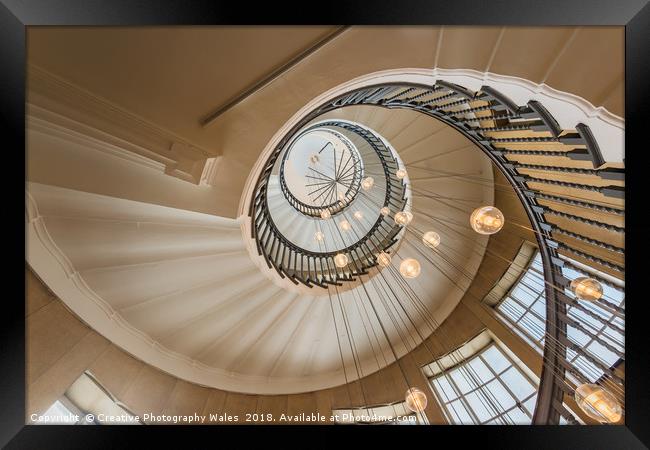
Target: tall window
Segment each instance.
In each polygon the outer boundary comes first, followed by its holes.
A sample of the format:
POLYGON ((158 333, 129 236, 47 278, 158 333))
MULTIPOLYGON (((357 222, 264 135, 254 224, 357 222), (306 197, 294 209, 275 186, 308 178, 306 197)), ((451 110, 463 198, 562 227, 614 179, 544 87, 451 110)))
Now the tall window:
POLYGON ((536 383, 530 379, 496 343, 492 341, 472 356, 449 368, 444 369, 434 362, 425 367, 425 373, 433 375, 429 378, 436 396, 449 422, 455 424, 531 424, 537 393, 536 383))
MULTIPOLYGON (((579 301, 576 305, 567 306, 567 316, 576 321, 579 326, 568 325, 567 330, 567 338, 585 351, 586 356, 571 349, 567 349, 567 361, 578 371, 592 383, 604 375, 603 367, 609 368, 616 365, 624 356, 624 315, 613 306, 624 309, 624 295, 623 290, 604 284, 602 301, 594 302, 579 301)), ((500 315, 513 326, 514 330, 535 347, 541 354, 544 343, 546 302, 541 255, 537 252, 529 267, 511 290, 496 307, 500 315)), ((563 275, 570 280, 583 276, 590 276, 594 274, 564 266, 563 275)), ((572 298, 576 298, 568 288, 565 293, 572 298)), ((571 264, 576 261, 568 260, 571 264)))
POLYGON ((42 415, 34 414, 30 417, 31 423, 42 424, 98 425, 103 424, 142 424, 141 419, 129 411, 127 407, 114 397, 100 384, 90 372, 84 372, 66 391, 62 397, 54 402, 42 415))

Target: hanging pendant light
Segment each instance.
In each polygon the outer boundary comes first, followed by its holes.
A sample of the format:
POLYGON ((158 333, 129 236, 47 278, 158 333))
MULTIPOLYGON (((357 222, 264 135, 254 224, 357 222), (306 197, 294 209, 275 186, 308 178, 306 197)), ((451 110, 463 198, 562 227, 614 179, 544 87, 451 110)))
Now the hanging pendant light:
POLYGON ((404 179, 407 174, 406 170, 402 169, 398 169, 396 172, 396 177, 399 179, 404 179))
POLYGON ((367 177, 362 180, 361 185, 362 188, 367 191, 368 190, 372 188, 374 184, 374 179, 371 177, 367 177))
POLYGON ((404 259, 400 265, 399 272, 406 278, 414 278, 418 277, 421 271, 421 267, 419 262, 415 259, 411 258, 406 258, 408 259, 404 259))
POLYGON ((342 231, 349 231, 351 228, 351 224, 346 220, 341 220, 343 221, 339 222, 339 226, 342 231))
POLYGON ((323 241, 325 236, 323 232, 319 231, 316 231, 314 235, 314 239, 317 241, 323 241))
POLYGON ((380 209, 380 213, 382 216, 386 216, 390 214, 390 209, 387 207, 385 206, 380 209))
POLYGON ((589 301, 595 301, 601 298, 603 294, 603 289, 601 283, 592 278, 586 277, 579 277, 571 281, 570 288, 578 299, 589 301))
POLYGON ((317 154, 312 154, 309 159, 311 164, 315 165, 319 163, 320 159, 319 155, 317 154))
POLYGON ((387 253, 382 251, 376 255, 377 262, 380 267, 387 267, 390 265, 391 261, 391 256, 387 253))
POLYGON ((427 398, 424 392, 417 388, 409 388, 406 393, 405 398, 406 407, 411 411, 416 412, 420 412, 424 411, 427 405, 427 398))
POLYGON ((582 384, 575 389, 575 401, 584 412, 590 417, 600 422, 613 423, 620 421, 622 414, 622 409, 617 399, 606 389, 596 384, 582 384))
POLYGON ((470 225, 478 234, 489 235, 496 233, 503 227, 505 220, 503 215, 500 210, 492 206, 484 206, 474 210, 470 217, 470 225))
POLYGON ((348 263, 348 258, 345 254, 341 253, 338 253, 334 258, 335 265, 340 268, 345 267, 348 263))
POLYGON ((433 231, 429 231, 423 234, 422 240, 425 245, 433 249, 437 247, 440 243, 441 238, 440 238, 439 234, 433 231))
POLYGON ((363 218, 363 213, 360 211, 355 211, 353 215, 355 219, 360 220, 363 218))
POLYGON ((331 214, 329 210, 327 209, 323 209, 322 211, 321 209, 320 215, 321 219, 329 219, 331 216, 331 214))
POLYGON ((413 215, 411 212, 407 211, 400 211, 395 214, 394 218, 395 222, 399 225, 405 226, 409 224, 412 220, 413 219, 413 215))

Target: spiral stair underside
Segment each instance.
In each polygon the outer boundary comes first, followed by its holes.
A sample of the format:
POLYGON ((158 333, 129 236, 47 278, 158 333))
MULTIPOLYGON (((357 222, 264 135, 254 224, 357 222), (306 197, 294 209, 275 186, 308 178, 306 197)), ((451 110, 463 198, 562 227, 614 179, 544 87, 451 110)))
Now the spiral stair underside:
MULTIPOLYGON (((48 252, 60 252, 55 262, 64 267, 67 278, 91 287, 87 294, 103 289, 108 322, 128 328, 137 322, 144 329, 133 331, 153 351, 171 355, 164 342, 183 324, 196 331, 170 358, 191 369, 175 371, 164 359, 144 358, 149 363, 191 381, 241 392, 295 392, 346 381, 330 362, 341 358, 317 339, 306 339, 305 335, 331 336, 332 312, 325 309, 318 297, 296 292, 283 296, 275 278, 261 275, 257 261, 248 267, 245 257, 250 248, 240 241, 234 246, 231 237, 239 232, 240 221, 213 222, 184 208, 232 216, 245 178, 265 143, 299 106, 337 83, 376 70, 398 67, 435 67, 434 74, 448 80, 473 79, 472 92, 488 82, 514 82, 493 73, 515 75, 581 95, 596 105, 616 105, 623 87, 613 68, 577 67, 572 62, 582 58, 581 49, 595 31, 556 30, 549 39, 529 41, 516 29, 469 31, 447 27, 436 30, 411 30, 383 46, 369 38, 370 48, 381 48, 382 54, 367 53, 352 71, 337 70, 326 80, 318 77, 320 60, 352 43, 362 45, 373 30, 353 30, 312 61, 301 65, 215 122, 210 131, 223 147, 218 176, 210 190, 191 192, 178 183, 167 192, 184 192, 178 199, 146 184, 141 192, 115 186, 110 188, 75 174, 68 179, 57 174, 57 167, 94 168, 97 178, 119 176, 120 181, 150 175, 147 171, 106 156, 90 156, 67 136, 66 148, 43 138, 42 124, 30 130, 30 159, 51 162, 47 169, 37 168, 28 189, 34 201, 27 217, 32 237, 49 243, 48 252), (193 293, 196 305, 206 311, 215 310, 213 317, 219 324, 219 310, 237 317, 237 331, 220 328, 223 337, 214 339, 208 325, 193 328, 188 309, 175 295, 193 293), (245 280, 251 290, 240 289, 231 297, 217 287, 209 286, 213 273, 200 262, 226 268, 215 275, 245 280), (428 32, 438 44, 436 50, 417 60, 403 49, 414 48, 428 32), (146 310, 147 301, 167 303, 156 318, 175 330, 171 332, 154 324, 144 333, 151 315, 146 310), (503 53, 513 47, 533 45, 536 51, 513 66, 503 53), (261 351, 268 336, 279 336, 282 327, 285 352, 261 351), (155 297, 130 295, 120 281, 142 283, 139 289, 153 292, 155 297), (208 361, 218 361, 223 353, 225 363, 210 365, 188 359, 183 353, 201 354, 208 361), (92 205, 101 203, 121 220, 104 220, 92 205), (454 52, 454 42, 460 42, 462 36, 471 36, 467 52, 454 52), (126 322, 110 303, 114 301, 118 309, 136 302, 126 322), (253 297, 252 304, 239 311, 236 295, 253 297), (465 67, 476 71, 464 71, 461 77, 437 67, 465 67), (237 357, 228 351, 240 341, 246 344, 237 357), (65 204, 73 205, 70 216, 60 217, 65 204), (267 286, 265 296, 255 297, 257 286, 267 286), (214 192, 224 193, 218 206, 213 203, 214 192), (599 77, 581 77, 581 72, 603 74, 599 77), (253 134, 247 124, 253 122, 260 125, 253 134), (177 233, 176 228, 192 230, 191 235, 177 233), (199 378, 194 369, 211 374, 199 378), (86 249, 102 255, 97 261, 86 249), (314 322, 319 329, 300 326, 314 322), (295 328, 284 330, 285 321, 295 328), (101 173, 106 162, 111 169, 101 173)), ((481 125, 482 131, 517 178, 516 184, 535 198, 537 214, 544 218, 544 232, 560 257, 568 256, 617 278, 624 277, 624 236, 622 120, 586 101, 569 99, 565 116, 554 110, 565 134, 575 133, 576 117, 588 117, 594 133, 601 131, 592 125, 599 121, 618 129, 610 136, 597 135, 604 155, 604 166, 589 160, 572 158, 565 145, 534 140, 542 134, 519 129, 505 129, 495 122, 481 125)), ((398 125, 386 118, 384 109, 368 106, 355 106, 328 113, 324 118, 357 120, 381 132, 402 154, 404 161, 424 168, 408 170, 414 184, 442 189, 452 183, 422 179, 439 167, 411 156, 427 146, 426 122, 436 122, 409 110, 389 112, 412 114, 412 121, 398 125), (355 108, 369 112, 350 113, 355 108)), ((528 90, 536 95, 565 100, 569 97, 542 84, 528 90)), ((449 172, 464 172, 459 158, 440 156, 449 172)), ((516 109, 523 109, 533 94, 516 97, 516 109)), ((473 100, 476 108, 494 99, 477 98, 473 100)), ((42 120, 44 112, 32 107, 30 112, 42 120)), ((372 363, 365 365, 364 375, 376 370, 372 363)), ((604 39, 599 47, 615 45, 614 40, 604 39)), ((465 153, 463 149, 449 149, 451 156, 465 153)), ((448 127, 443 125, 437 136, 444 136, 448 127)), ((353 337, 357 343, 367 339, 362 335, 353 337)), ((362 53, 347 52, 359 59, 362 53)))
MULTIPOLYGON (((201 381, 210 380, 215 387, 222 387, 237 378, 236 391, 257 393, 260 389, 276 393, 299 392, 335 386, 357 377, 342 372, 338 341, 348 339, 341 329, 337 340, 332 310, 338 323, 346 314, 364 376, 376 371, 395 360, 385 340, 368 339, 367 329, 380 329, 378 319, 367 312, 362 288, 354 285, 341 288, 340 299, 329 300, 327 290, 319 288, 291 291, 280 286, 251 259, 243 242, 241 221, 43 184, 29 183, 28 193, 38 211, 37 216, 52 240, 87 286, 114 315, 138 336, 171 355, 167 371, 175 365, 184 365, 206 372, 201 381)), ((457 132, 444 132, 435 120, 418 126, 418 133, 441 136, 434 146, 404 144, 400 151, 412 158, 435 158, 444 163, 446 151, 465 147, 462 167, 476 169, 491 178, 490 163, 478 152, 470 151, 467 140, 457 132)), ((422 276, 410 283, 440 324, 453 309, 465 292, 433 267, 424 266, 422 276)), ((477 237, 475 246, 456 240, 450 231, 441 230, 445 245, 467 261, 467 270, 476 271, 485 239, 477 237)), ((393 111, 388 130, 377 124, 377 131, 389 141, 413 122, 414 116, 409 111, 393 111)), ((62 146, 58 157, 74 157, 82 168, 109 167, 100 158, 115 159, 111 156, 70 152, 70 148, 62 146)), ((452 186, 440 190, 445 194, 453 192, 491 202, 493 191, 487 186, 470 184, 460 191, 452 186)), ((463 214, 448 211, 444 204, 420 205, 422 212, 459 221, 467 220, 463 214)), ((297 217, 285 201, 278 205, 287 229, 297 217)), ((423 228, 436 226, 435 222, 423 216, 416 216, 413 223, 423 228)), ((292 240, 313 239, 313 230, 297 230, 292 240)), ((443 185, 440 181, 424 179, 413 182, 428 189, 443 185)), ((412 246, 403 244, 400 249, 401 257, 418 256, 412 246)), ((346 365, 353 364, 351 351, 343 349, 346 365)), ((398 339, 398 331, 388 326, 389 335, 395 343, 398 339)), ((386 324, 390 318, 379 308, 379 320, 386 324)), ((409 347, 397 345, 398 356, 404 355, 409 347)), ((382 289, 377 283, 366 286, 372 296, 373 289, 382 289)), ((426 336, 431 332, 430 326, 419 323, 426 336)), ((47 150, 57 153, 56 145, 47 150)))

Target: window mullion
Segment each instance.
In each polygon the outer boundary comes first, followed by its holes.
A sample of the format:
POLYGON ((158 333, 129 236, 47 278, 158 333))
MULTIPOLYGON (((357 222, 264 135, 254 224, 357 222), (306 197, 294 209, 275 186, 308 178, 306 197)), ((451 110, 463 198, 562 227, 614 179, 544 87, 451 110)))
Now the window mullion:
POLYGON ((477 424, 481 424, 481 422, 478 418, 466 399, 464 394, 462 394, 460 390, 451 376, 448 376, 448 380, 450 384, 454 389, 459 397, 458 398, 465 407, 467 411, 475 422, 477 424))

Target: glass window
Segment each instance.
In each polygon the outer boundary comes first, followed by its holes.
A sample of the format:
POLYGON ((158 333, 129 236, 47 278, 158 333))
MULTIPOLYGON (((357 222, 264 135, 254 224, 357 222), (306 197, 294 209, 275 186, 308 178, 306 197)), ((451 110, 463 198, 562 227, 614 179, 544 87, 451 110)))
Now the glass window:
POLYGON ((73 411, 64 405, 61 401, 57 400, 45 411, 36 423, 45 424, 75 424, 79 423, 81 419, 79 414, 75 411, 73 411))
POLYGON ((60 399, 55 401, 43 415, 31 418, 33 423, 44 424, 66 424, 87 425, 110 424, 141 424, 140 418, 131 413, 124 405, 112 396, 95 378, 90 372, 84 372, 66 391, 60 399), (94 417, 91 421, 87 420, 90 416, 94 417))
MULTIPOLYGON (((567 306, 567 315, 577 322, 580 326, 568 325, 567 334, 569 340, 575 343, 597 361, 597 364, 572 350, 567 350, 567 359, 580 375, 583 381, 595 382, 604 375, 603 367, 612 367, 621 359, 624 352, 624 317, 606 305, 611 304, 624 309, 624 291, 608 285, 603 284, 603 302, 588 302, 580 301, 575 305, 567 306)), ((522 337, 541 353, 543 352, 545 329, 545 313, 546 305, 541 254, 537 251, 530 265, 524 274, 511 290, 496 307, 499 314, 522 337)), ((569 281, 578 277, 598 275, 576 270, 571 266, 565 266, 562 270, 563 274, 569 281)), ((576 298, 568 288, 565 292, 570 298, 576 298)), ((575 379, 574 375, 567 375, 575 379)), ((567 258, 569 263, 574 262, 567 258)))
POLYGON ((461 363, 430 378, 433 390, 449 421, 454 424, 530 424, 537 394, 535 385, 499 347, 494 341, 475 354, 461 363), (450 396, 449 389, 454 392, 450 396))

